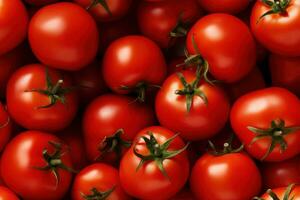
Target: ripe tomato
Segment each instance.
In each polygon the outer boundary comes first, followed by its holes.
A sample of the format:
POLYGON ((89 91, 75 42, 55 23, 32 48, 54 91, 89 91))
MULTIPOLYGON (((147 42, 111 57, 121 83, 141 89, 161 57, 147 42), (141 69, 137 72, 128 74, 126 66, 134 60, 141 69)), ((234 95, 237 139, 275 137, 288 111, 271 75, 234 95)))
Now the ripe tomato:
POLYGON ((259 193, 261 188, 261 176, 259 170, 252 159, 244 153, 240 152, 233 152, 225 147, 224 152, 219 153, 215 152, 205 154, 197 161, 192 170, 190 178, 190 185, 193 192, 197 199, 214 200, 246 200, 250 199, 259 193))
POLYGON ((119 156, 127 145, 126 145, 125 141, 132 141, 137 133, 142 129, 155 123, 155 118, 151 108, 137 102, 132 98, 120 95, 106 94, 108 95, 103 95, 95 99, 86 109, 83 119, 83 128, 87 153, 89 160, 92 161, 103 159, 109 163, 113 163, 119 160, 119 156))
POLYGON ((294 34, 300 31, 300 0, 292 0, 288 1, 284 0, 274 1, 268 1, 272 3, 272 6, 266 4, 261 1, 256 1, 256 2, 252 10, 251 19, 251 28, 254 35, 260 43, 272 52, 277 54, 289 56, 300 56, 300 34, 294 34), (273 10, 273 13, 269 13, 268 15, 264 16, 269 10, 273 10), (278 6, 276 2, 280 2, 282 6, 278 6), (285 7, 284 2, 288 2, 285 7))
POLYGON ((216 1, 206 0, 198 0, 198 1, 202 8, 211 13, 223 13, 236 14, 246 9, 250 2, 249 0, 220 0, 216 1))
POLYGON ((3 200, 20 200, 16 194, 6 187, 2 186, 0 186, 0 199, 3 200))
POLYGON ((74 2, 78 4, 84 8, 86 8, 95 19, 96 20, 100 22, 108 22, 117 20, 121 18, 125 15, 127 14, 130 9, 132 1, 133 0, 73 0, 74 2))
POLYGON ((109 46, 104 55, 102 69, 104 78, 108 86, 114 91, 120 94, 127 94, 134 90, 138 92, 139 99, 143 100, 144 93, 147 85, 160 85, 165 78, 167 69, 164 57, 161 51, 157 45, 146 37, 140 36, 126 36, 115 41, 109 46))
POLYGON ((184 0, 186 1, 178 0, 164 0, 166 1, 152 2, 141 1, 138 8, 138 14, 137 16, 139 24, 140 29, 142 33, 157 43, 160 47, 165 48, 170 47, 174 41, 175 37, 183 37, 187 34, 187 30, 188 26, 194 23, 202 14, 201 10, 198 5, 196 0, 184 0))
POLYGON ((47 133, 36 131, 27 131, 22 133, 21 133, 13 138, 6 147, 3 153, 1 163, 1 171, 2 177, 6 185, 23 198, 33 200, 57 200, 62 198, 67 191, 71 182, 72 176, 69 168, 72 167, 70 154, 67 149, 56 136, 47 133))
POLYGON ((269 58, 269 68, 271 73, 272 79, 272 84, 275 86, 285 87, 299 96, 300 96, 300 86, 299 88, 300 82, 300 57, 297 57, 293 58, 272 54, 269 58))
POLYGON ((293 183, 298 184, 300 184, 300 158, 298 155, 297 157, 287 160, 280 162, 265 162, 261 164, 261 172, 265 189, 272 188, 285 187, 293 183))
POLYGON ((12 118, 19 124, 27 129, 51 131, 57 131, 67 127, 75 116, 77 109, 77 95, 72 90, 70 77, 53 69, 49 69, 42 65, 38 64, 30 64, 32 65, 27 65, 17 70, 11 77, 7 86, 7 102, 8 110, 12 118))
POLYGON ((21 0, 2 0, 0 4, 0 27, 1 25, 0 34, 0 55, 4 54, 15 48, 18 45, 25 39, 27 33, 28 17, 26 9, 21 0))
POLYGON ((173 196, 182 189, 188 178, 189 172, 189 163, 186 150, 185 152, 186 146, 184 148, 184 143, 182 139, 171 131, 165 128, 157 126, 149 127, 142 130, 137 135, 131 148, 126 152, 121 161, 119 170, 121 183, 125 191, 129 194, 139 199, 150 200, 154 198, 160 200, 168 199, 173 196))
POLYGON ((300 198, 300 186, 297 186, 291 185, 288 187, 283 187, 272 189, 271 191, 267 191, 261 198, 257 198, 255 199, 262 200, 273 200, 277 199, 275 198, 276 196, 278 200, 279 199, 286 200, 292 199, 290 200, 299 200, 300 198), (270 195, 271 193, 272 195, 272 196, 270 195))
POLYGON ((202 64, 207 62, 209 66, 209 71, 216 79, 227 82, 235 82, 240 80, 248 74, 252 70, 255 65, 256 59, 255 42, 248 27, 240 20, 233 16, 226 14, 210 14, 198 20, 188 33, 186 44, 189 54, 200 57, 197 62, 202 64))
POLYGON ((127 200, 131 199, 123 190, 121 186, 119 177, 118 170, 113 167, 112 166, 100 163, 96 163, 98 164, 93 164, 83 169, 75 178, 72 190, 72 199, 75 200, 94 199, 117 200, 127 200))
POLYGON ((12 129, 12 123, 10 118, 6 110, 0 101, 0 152, 2 151, 4 147, 7 143, 8 142, 11 135, 12 129))
POLYGON ((271 87, 266 89, 258 90, 247 94, 238 99, 233 106, 230 118, 231 124, 233 129, 241 141, 245 146, 247 151, 255 158, 268 161, 281 161, 292 157, 300 153, 299 145, 300 139, 300 101, 296 96, 287 90, 282 88, 271 87))
POLYGON ((217 86, 211 85, 203 80, 198 80, 194 72, 188 71, 183 71, 181 75, 177 74, 173 74, 166 79, 156 97, 155 110, 156 108, 156 114, 161 125, 166 127, 176 132, 180 132, 181 137, 188 140, 195 140, 206 139, 211 137, 221 130, 227 121, 230 108, 229 102, 224 92, 217 86), (184 84, 188 84, 185 87, 184 84))
POLYGON ((53 3, 58 1, 60 0, 24 0, 25 2, 31 4, 35 6, 41 6, 53 3))
POLYGON ((52 67, 67 70, 78 70, 92 62, 96 55, 98 46, 98 32, 96 24, 92 17, 81 7, 75 4, 66 2, 57 3, 43 7, 32 17, 29 27, 29 36, 28 36, 31 47, 34 53, 41 62, 52 67))

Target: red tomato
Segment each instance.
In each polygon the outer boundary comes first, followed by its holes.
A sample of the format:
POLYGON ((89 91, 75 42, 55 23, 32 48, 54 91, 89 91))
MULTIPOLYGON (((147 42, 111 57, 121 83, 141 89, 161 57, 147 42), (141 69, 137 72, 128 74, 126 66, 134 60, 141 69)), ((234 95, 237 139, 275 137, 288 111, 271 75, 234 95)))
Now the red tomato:
POLYGON ((255 158, 268 161, 281 161, 292 157, 300 153, 299 145, 300 141, 300 101, 296 96, 287 90, 282 88, 271 87, 266 89, 258 90, 247 94, 238 99, 233 106, 230 118, 232 127, 235 132, 241 141, 245 146, 246 150, 255 158))
POLYGON ((70 77, 53 69, 48 69, 44 66, 39 64, 31 64, 23 67, 17 70, 11 77, 7 86, 7 102, 8 110, 12 118, 19 124, 28 129, 51 131, 57 131, 67 127, 75 116, 77 109, 77 95, 72 90, 70 77), (51 79, 47 81, 47 75, 51 79))
POLYGON ((85 168, 75 177, 74 184, 72 190, 72 200, 78 200, 91 199, 95 199, 116 200, 127 200, 131 199, 123 190, 121 186, 119 177, 118 170, 113 167, 112 166, 100 163, 96 163, 85 168))
POLYGON ((187 37, 186 44, 188 52, 192 55, 199 55, 203 58, 199 60, 203 63, 203 59, 208 62, 209 67, 209 71, 216 79, 227 82, 235 82, 240 80, 248 74, 252 70, 255 65, 256 59, 255 42, 248 27, 240 20, 233 16, 226 14, 210 14, 200 19, 192 28, 189 32, 187 37))
POLYGON ((3 153, 1 163, 1 171, 2 177, 6 185, 18 194, 24 199, 37 200, 57 200, 62 198, 69 188, 71 182, 72 174, 63 168, 68 167, 66 168, 72 167, 70 154, 67 149, 56 136, 42 132, 36 131, 26 131, 16 136, 6 147, 3 153))
POLYGON ((160 47, 165 48, 170 47, 174 41, 175 37, 184 37, 187 33, 188 25, 193 24, 202 14, 201 10, 198 5, 196 0, 184 0, 186 1, 178 0, 163 0, 165 1, 153 2, 149 2, 141 1, 138 10, 138 14, 137 16, 139 24, 140 29, 142 33, 157 43, 160 47))
POLYGON ((106 94, 108 95, 103 95, 95 99, 86 109, 83 119, 83 127, 86 147, 89 160, 94 161, 98 159, 103 159, 110 163, 114 163, 118 158, 120 151, 122 151, 124 145, 121 140, 131 141, 140 130, 155 123, 155 119, 154 114, 150 108, 143 104, 138 103, 132 98, 120 95, 106 94), (121 133, 120 129, 124 130, 122 134, 121 133), (117 133, 121 135, 114 135, 117 133))
POLYGON ((11 191, 11 190, 5 187, 1 186, 0 187, 0 199, 3 200, 20 200, 15 193, 11 191))
POLYGON ((202 80, 197 84, 193 86, 197 78, 194 72, 188 71, 184 71, 181 78, 178 74, 173 74, 166 79, 156 97, 156 102, 155 106, 156 110, 156 114, 161 125, 166 127, 176 132, 180 132, 180 134, 184 139, 191 140, 195 140, 206 139, 213 136, 221 130, 227 121, 230 108, 229 102, 225 94, 220 87, 209 84, 202 80), (183 77, 188 85, 184 87, 182 79, 183 77))
POLYGON ((129 12, 131 6, 132 0, 82 0, 72 0, 84 8, 88 8, 87 9, 95 19, 96 20, 100 22, 107 22, 114 21, 121 18, 129 12))
POLYGON ((23 0, 28 3, 36 6, 40 6, 50 4, 58 1, 60 0, 23 0))
POLYGON ((132 146, 125 154, 121 160, 119 172, 121 184, 127 193, 139 199, 148 200, 152 200, 154 196, 156 200, 162 200, 168 199, 173 196, 182 189, 188 178, 189 174, 189 163, 186 150, 185 152, 186 146, 184 148, 184 143, 182 139, 173 132, 165 128, 158 126, 153 126, 141 130, 136 137, 132 146))
POLYGON ((7 143, 8 142, 12 132, 12 123, 10 118, 6 110, 0 101, 0 152, 2 151, 4 147, 7 143))
POLYGON ((252 199, 255 195, 259 194, 261 187, 261 178, 260 173, 253 160, 243 153, 231 153, 218 155, 214 155, 207 153, 196 162, 193 168, 190 178, 190 185, 193 192, 197 199, 210 200, 245 200, 252 199))
MULTIPOLYGON (((300 34, 294 34, 300 31, 300 0, 290 0, 286 7, 281 5, 282 12, 278 10, 279 8, 275 8, 277 4, 275 2, 277 1, 268 1, 273 3, 273 6, 269 6, 261 1, 257 1, 253 8, 251 16, 251 28, 253 33, 259 42, 269 50, 274 53, 289 56, 300 56, 300 34), (272 14, 262 17, 266 13, 272 9, 276 9, 279 11, 272 14)), ((284 2, 281 0, 277 2, 284 2)))
POLYGON ((214 13, 223 13, 236 14, 246 9, 250 2, 249 0, 220 0, 216 1, 206 0, 198 0, 198 1, 202 8, 209 12, 214 13))
POLYGON ((26 9, 21 0, 2 0, 0 4, 0 28, 1 26, 0 33, 0 55, 7 53, 21 43, 25 38, 27 33, 28 17, 26 9))
POLYGON ((273 163, 268 162, 262 163, 261 168, 261 172, 263 180, 264 186, 266 189, 270 188, 285 187, 293 183, 298 184, 300 184, 300 157, 298 156, 296 157, 285 161, 279 162, 271 162, 273 163))
MULTIPOLYGON (((272 189, 272 193, 279 199, 285 200, 287 199, 296 200, 300 200, 300 186, 294 186, 290 185, 290 187, 284 187, 272 189)), ((262 197, 261 196, 262 200, 273 200, 276 199, 269 194, 271 192, 266 192, 262 197)))
POLYGON ((78 70, 92 62, 96 55, 98 46, 98 32, 96 24, 92 17, 82 8, 74 3, 62 2, 46 6, 40 9, 31 19, 29 27, 29 42, 34 53, 41 62, 52 67, 67 70, 78 70))
POLYGON ((288 57, 272 54, 269 58, 269 66, 272 78, 272 84, 275 86, 285 87, 299 96, 300 96, 300 86, 299 88, 300 82, 300 57, 290 58, 288 57))
POLYGON ((164 57, 161 51, 157 45, 153 42, 147 38, 142 36, 127 36, 119 39, 113 42, 108 48, 105 53, 103 60, 103 64, 102 69, 104 78, 109 87, 114 91, 121 94, 127 94, 133 90, 138 90, 139 96, 141 100, 144 94, 147 85, 160 85, 163 81, 166 75, 167 68, 164 57))

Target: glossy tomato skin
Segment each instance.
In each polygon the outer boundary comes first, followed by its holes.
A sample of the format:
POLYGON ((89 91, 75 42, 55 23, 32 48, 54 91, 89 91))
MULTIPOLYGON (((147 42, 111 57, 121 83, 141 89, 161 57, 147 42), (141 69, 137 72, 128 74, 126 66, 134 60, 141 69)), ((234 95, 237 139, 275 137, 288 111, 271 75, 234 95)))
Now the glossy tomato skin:
MULTIPOLYGON (((210 138, 223 128, 228 118, 230 107, 229 101, 226 96, 223 90, 217 86, 211 85, 202 80, 198 87, 206 95, 208 102, 207 106, 203 99, 198 96, 193 96, 193 103, 190 112, 187 111, 186 102, 186 98, 187 97, 175 94, 176 90, 180 90, 183 89, 183 85, 180 80, 177 74, 173 74, 166 79, 156 97, 155 109, 157 117, 161 125, 170 129, 176 132, 180 132, 180 136, 188 140, 197 140, 210 138)), ((182 73, 188 83, 193 82, 196 78, 195 72, 187 71, 183 71, 182 73)))
MULTIPOLYGON (((247 94, 239 98, 235 103, 232 108, 230 117, 231 125, 236 134, 244 145, 248 153, 255 158, 260 159, 266 154, 268 148, 271 143, 271 138, 269 137, 263 138, 258 140, 251 145, 250 144, 256 135, 256 134, 248 129, 249 126, 261 129, 266 129, 270 128, 271 121, 280 119, 285 121, 285 127, 298 127, 300 124, 300 103, 298 98, 294 94, 283 88, 272 87, 266 89, 258 90, 247 94)), ((281 161, 292 157, 298 154, 300 150, 298 147, 300 140, 300 131, 298 130, 284 136, 284 138, 287 144, 287 149, 281 153, 279 145, 276 145, 275 149, 264 159, 267 161, 281 161)))
POLYGON ((226 82, 235 82, 240 80, 248 74, 252 70, 255 65, 256 59, 255 42, 249 29, 242 21, 235 17, 227 14, 222 14, 211 14, 204 17, 197 21, 188 33, 186 44, 188 52, 193 55, 200 53, 204 59, 209 63, 209 72, 218 80, 226 82), (196 51, 193 44, 193 38, 194 36, 195 45, 197 45, 199 52, 196 51))
MULTIPOLYGON (((138 103, 132 98, 124 96, 111 94, 107 94, 99 97, 89 104, 85 112, 83 119, 83 128, 85 140, 85 144, 87 152, 87 155, 90 161, 95 161, 96 158, 100 156, 99 146, 105 137, 111 136, 116 133, 119 129, 123 129, 125 133, 121 135, 121 139, 128 141, 132 141, 140 130, 155 123, 155 117, 153 112, 150 107, 143 104, 138 103)), ((113 152, 104 159, 110 163, 116 161, 116 156, 113 152)))
MULTIPOLYGON (((46 161, 43 158, 43 152, 46 148, 50 153, 54 153, 54 148, 48 142, 50 141, 58 143, 63 143, 56 136, 44 132, 34 131, 27 131, 21 133, 15 137, 9 143, 6 147, 1 160, 1 171, 2 177, 6 185, 19 195, 24 199, 37 200, 43 199, 48 200, 57 200, 62 198, 67 191, 71 182, 72 174, 60 168, 58 169, 59 179, 58 185, 56 187, 56 180, 54 174, 50 171, 45 171, 34 168, 37 167, 43 167, 47 165, 46 161)), ((61 161, 67 166, 72 167, 71 158, 65 146, 64 148, 65 154, 61 157, 61 161)))
POLYGON ((12 123, 10 117, 7 112, 6 109, 2 103, 0 101, 0 152, 2 151, 9 140, 12 132, 12 123))
POLYGON ((30 22, 28 36, 31 47, 34 53, 40 61, 49 66, 60 69, 74 71, 82 68, 92 62, 96 55, 98 46, 99 35, 96 24, 92 17, 82 8, 74 3, 62 2, 46 6, 40 9, 32 18, 30 22))
POLYGON ((75 178, 72 190, 72 200, 84 200, 81 194, 82 193, 86 195, 91 194, 91 189, 94 188, 102 192, 106 191, 115 187, 114 191, 105 199, 110 200, 130 200, 131 198, 125 193, 120 184, 120 180, 118 170, 111 166, 101 163, 97 163, 88 166, 81 171, 75 178))
POLYGON ((60 0, 24 0, 25 2, 35 6, 41 6, 57 2, 58 1, 60 0))
POLYGON ((127 90, 121 89, 121 86, 126 86, 130 88, 134 88, 138 83, 143 82, 150 84, 156 85, 160 85, 163 81, 166 75, 167 68, 163 54, 157 45, 152 41, 145 37, 141 36, 127 36, 116 40, 110 45, 106 51, 103 59, 102 70, 104 79, 109 87, 115 92, 122 94, 126 94, 130 92, 127 90))
POLYGON ((297 57, 293 58, 271 54, 269 58, 269 68, 271 73, 272 81, 272 85, 282 87, 284 87, 293 92, 299 96, 300 96, 300 86, 299 88, 300 82, 300 57, 297 57))
MULTIPOLYGON (((65 95, 65 104, 58 101, 52 106, 48 108, 37 108, 40 106, 44 106, 49 104, 50 100, 48 96, 37 92, 25 92, 34 89, 47 89, 46 76, 46 66, 39 64, 31 64, 20 68, 12 75, 7 86, 7 102, 8 110, 12 118, 20 125, 28 129, 50 131, 50 132, 61 130, 69 125, 75 116, 78 106, 78 102, 76 92, 72 91, 66 94, 65 95)), ((62 76, 61 72, 53 69, 48 69, 50 77, 55 85, 62 76)), ((69 76, 63 73, 63 88, 67 88, 73 86, 69 76)))
POLYGON ((236 14, 246 9, 250 2, 249 0, 221 0, 217 1, 205 0, 198 0, 198 1, 202 8, 211 13, 221 13, 236 14))
POLYGON ((165 48, 172 46, 171 42, 172 40, 170 34, 176 26, 180 19, 182 23, 186 23, 193 24, 202 14, 201 10, 198 5, 196 0, 188 0, 184 1, 178 0, 164 0, 166 1, 152 2, 141 1, 138 8, 138 14, 137 16, 139 24, 140 29, 143 34, 151 39, 157 43, 160 47, 165 48))
POLYGON ((7 0, 1 2, 0 7, 1 12, 0 13, 0 24, 1 28, 0 33, 0 55, 4 54, 15 48, 18 45, 24 40, 27 34, 28 19, 28 15, 25 7, 21 0, 7 0))
POLYGON ((17 195, 8 188, 3 186, 0 186, 0 199, 3 200, 20 200, 17 195))
MULTIPOLYGON (((111 13, 111 14, 99 3, 95 6, 91 8, 90 9, 89 11, 92 16, 99 22, 109 22, 117 20, 121 18, 128 13, 131 7, 132 1, 133 0, 105 0, 109 9, 111 13)), ((93 0, 74 0, 74 2, 78 4, 84 8, 86 8, 92 4, 93 0)))
MULTIPOLYGON (((293 197, 293 200, 300 200, 300 186, 295 186, 292 190, 289 197, 293 197)), ((276 188, 271 190, 276 194, 279 199, 283 199, 287 188, 285 187, 279 187, 281 188, 276 188)), ((269 194, 265 193, 261 198, 263 198, 265 200, 273 200, 273 199, 269 194)))
POLYGON ((259 194, 261 187, 261 176, 259 171, 254 162, 250 157, 243 153, 231 153, 219 156, 209 155, 211 154, 206 153, 197 161, 193 168, 190 178, 190 182, 191 188, 193 192, 197 199, 214 200, 244 200, 253 198, 255 195, 259 194))
MULTIPOLYGON (((163 160, 163 166, 169 178, 165 177, 159 169, 155 161, 147 161, 141 166, 139 170, 136 170, 141 159, 134 154, 133 149, 136 143, 136 150, 143 155, 148 155, 149 153, 144 141, 140 138, 143 136, 149 137, 148 131, 151 131, 160 145, 168 139, 174 136, 175 133, 165 128, 158 126, 153 126, 144 129, 139 132, 134 141, 134 145, 126 152, 121 161, 119 172, 122 186, 127 193, 139 199, 149 200, 155 198, 155 199, 162 200, 168 199, 176 194, 184 185, 188 178, 189 172, 189 163, 186 150, 175 157, 163 160)), ((183 141, 178 135, 171 143, 168 149, 169 151, 182 149, 185 146, 183 141)))
POLYGON ((300 56, 300 51, 299 47, 300 43, 300 34, 293 34, 300 31, 300 0, 291 0, 286 10, 286 14, 273 14, 266 16, 257 22, 260 17, 266 12, 271 9, 270 7, 265 5, 262 1, 256 1, 252 11, 251 18, 251 28, 254 35, 259 42, 269 50, 274 53, 287 56, 300 56))
POLYGON ((287 160, 280 162, 265 162, 261 164, 261 172, 263 180, 264 187, 265 189, 282 187, 286 187, 292 183, 296 184, 300 184, 300 158, 298 155, 297 157, 287 160))

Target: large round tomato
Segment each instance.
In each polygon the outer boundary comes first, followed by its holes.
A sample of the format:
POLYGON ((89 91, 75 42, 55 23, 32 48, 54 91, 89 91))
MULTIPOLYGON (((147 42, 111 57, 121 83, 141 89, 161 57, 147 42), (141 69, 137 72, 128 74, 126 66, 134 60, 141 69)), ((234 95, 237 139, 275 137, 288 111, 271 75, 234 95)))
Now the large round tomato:
POLYGON ((98 164, 93 164, 85 168, 75 177, 74 184, 72 190, 72 199, 75 200, 94 199, 117 200, 127 200, 131 199, 123 190, 120 184, 120 182, 118 170, 113 167, 112 166, 100 163, 96 163, 98 164))
POLYGON ((211 14, 199 19, 189 32, 187 37, 186 44, 189 54, 194 55, 199 55, 202 57, 201 62, 207 62, 209 66, 209 71, 216 79, 227 82, 234 82, 238 81, 247 75, 255 65, 256 59, 255 42, 248 27, 242 21, 235 17, 227 14, 211 14))
POLYGON ((206 139, 213 136, 219 131, 220 131, 225 124, 227 120, 230 109, 229 101, 222 89, 217 86, 211 85, 203 80, 199 80, 199 84, 194 84, 197 79, 196 75, 191 71, 183 71, 181 75, 177 74, 173 74, 166 79, 156 97, 156 104, 155 102, 156 113, 160 124, 176 132, 180 132, 180 136, 188 140, 195 140, 206 139), (185 87, 184 82, 188 83, 185 87))
POLYGON ((271 74, 272 80, 272 84, 275 86, 285 87, 299 96, 300 96, 300 57, 294 57, 294 58, 276 55, 275 54, 271 54, 269 58, 269 67, 271 74))
POLYGON ((17 195, 8 188, 4 187, 5 186, 0 186, 0 199, 3 200, 20 200, 17 195))
POLYGON ((173 132, 162 127, 154 126, 141 130, 136 137, 132 146, 125 154, 122 158, 119 171, 121 183, 125 191, 129 194, 139 199, 150 200, 154 198, 158 200, 165 200, 175 195, 184 185, 188 178, 189 172, 189 163, 183 140, 173 132))
POLYGON ((160 47, 165 48, 170 47, 170 46, 176 37, 184 37, 187 33, 187 26, 192 24, 202 15, 201 10, 198 5, 196 0, 184 0, 186 1, 178 0, 164 0, 166 1, 153 2, 149 2, 141 1, 138 10, 138 16, 137 16, 141 32, 148 37, 159 44, 160 47))
POLYGON ((268 161, 281 161, 292 157, 300 153, 299 145, 300 141, 300 101, 296 96, 287 90, 282 88, 271 87, 266 89, 258 90, 247 94, 238 99, 233 106, 231 113, 231 124, 233 129, 241 141, 245 146, 246 150, 255 158, 268 161))
POLYGON ((37 200, 58 200, 62 198, 70 186, 72 175, 66 168, 72 167, 71 158, 66 146, 55 136, 47 133, 36 131, 26 131, 16 136, 6 147, 3 153, 1 163, 1 171, 2 177, 6 185, 18 194, 24 199, 37 200))
POLYGON ((28 17, 26 9, 21 0, 1 0, 0 5, 0 28, 1 26, 0 33, 0 55, 6 53, 14 48, 19 44, 25 39, 27 33, 28 17))
POLYGON ((10 118, 6 110, 0 101, 0 152, 1 152, 6 144, 9 140, 12 130, 12 123, 10 118))
POLYGON ((137 133, 142 129, 155 123, 155 118, 151 108, 137 102, 132 98, 120 95, 106 94, 108 95, 103 95, 95 99, 86 109, 83 119, 83 127, 86 147, 88 158, 92 161, 94 161, 101 158, 110 163, 116 161, 122 152, 123 146, 131 146, 123 143, 124 142, 132 141, 137 133))
POLYGON ((210 200, 246 200, 250 199, 259 193, 261 188, 261 178, 260 173, 254 162, 246 154, 242 153, 230 153, 222 155, 214 155, 206 153, 197 161, 192 170, 190 178, 190 184, 191 188, 197 199, 210 200))
POLYGON ((147 86, 152 85, 160 85, 163 81, 166 75, 167 68, 164 57, 160 49, 154 42, 147 38, 142 36, 127 36, 119 39, 113 42, 108 48, 105 53, 103 60, 103 64, 102 69, 104 78, 108 86, 114 91, 121 94, 127 94, 133 90, 138 90, 139 97, 143 98, 144 93, 147 86))
POLYGON ((300 198, 300 186, 295 186, 291 185, 288 187, 283 187, 272 189, 272 196, 270 195, 270 191, 266 192, 263 196, 262 194, 261 200, 273 200, 275 199, 274 196, 278 197, 277 198, 277 199, 284 200, 288 199, 295 200, 299 200, 300 198))
POLYGON ((269 2, 273 3, 273 6, 268 5, 262 1, 257 1, 252 10, 251 19, 251 27, 252 31, 259 42, 269 50, 274 53, 289 56, 300 56, 300 34, 294 34, 300 31, 300 0, 292 0, 288 1, 283 0, 269 1, 269 2), (266 13, 272 9, 275 13, 266 15, 267 16, 261 17, 266 13), (276 2, 280 2, 281 8, 279 8, 276 2), (289 3, 284 7, 284 1, 289 3))
POLYGON ((98 45, 98 34, 97 26, 94 20, 83 8, 75 4, 66 2, 57 3, 43 7, 32 17, 29 27, 29 42, 34 53, 41 62, 52 67, 67 70, 78 70, 93 61, 94 57, 96 56, 98 45))
POLYGON ((62 129, 69 125, 76 114, 78 101, 77 96, 74 90, 71 86, 71 82, 70 77, 65 74, 61 74, 60 72, 53 69, 49 69, 42 65, 38 64, 30 64, 32 65, 27 65, 17 70, 11 77, 7 86, 7 102, 8 110, 12 118, 19 124, 27 129, 51 131, 57 131, 62 129))
POLYGON ((53 3, 58 1, 60 0, 23 0, 26 2, 35 6, 41 6, 53 3))
POLYGON ((250 2, 250 0, 219 0, 215 1, 207 0, 198 0, 202 8, 209 12, 218 13, 223 13, 236 14, 246 9, 250 2))

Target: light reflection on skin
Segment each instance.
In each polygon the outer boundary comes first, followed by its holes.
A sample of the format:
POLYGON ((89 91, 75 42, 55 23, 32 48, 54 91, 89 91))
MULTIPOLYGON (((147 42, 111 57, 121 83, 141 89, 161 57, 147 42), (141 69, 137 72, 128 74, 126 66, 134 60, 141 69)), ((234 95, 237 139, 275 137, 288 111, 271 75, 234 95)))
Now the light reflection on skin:
POLYGON ((82 176, 83 180, 93 180, 95 177, 100 180, 101 179, 105 176, 104 175, 100 170, 95 170, 97 169, 93 170, 92 170, 87 173, 86 173, 82 176))
POLYGON ((225 163, 221 163, 219 164, 215 164, 209 167, 208 170, 209 174, 213 176, 217 176, 216 177, 220 176, 224 174, 226 174, 226 173, 228 169, 228 165, 225 163))
POLYGON ((21 168, 22 167, 26 168, 28 166, 29 162, 29 157, 23 155, 28 155, 28 153, 26 152, 30 151, 31 147, 33 144, 32 140, 26 140, 21 143, 20 142, 20 147, 18 148, 17 157, 21 168))
POLYGON ((117 57, 118 55, 118 59, 121 63, 125 63, 130 61, 129 60, 131 59, 131 48, 129 46, 125 46, 121 48, 118 52, 117 57))
MULTIPOLYGON (((23 85, 28 85, 33 77, 33 75, 31 74, 27 74, 19 78, 17 84, 16 82, 17 88, 22 88, 23 91, 23 85), (18 87, 19 86, 21 87, 18 87)), ((30 102, 32 101, 32 92, 28 92, 20 91, 21 92, 23 101, 30 102)))
POLYGON ((55 17, 50 19, 49 19, 45 22, 42 24, 41 29, 49 34, 59 34, 63 31, 65 27, 64 22, 60 17, 55 17))
POLYGON ((208 26, 207 26, 204 31, 206 35, 208 35, 210 39, 210 40, 214 40, 217 41, 222 39, 223 38, 222 34, 223 36, 221 29, 220 31, 219 27, 213 24, 212 24, 208 26))
POLYGON ((115 112, 117 112, 116 109, 116 107, 112 106, 106 106, 102 108, 98 111, 98 114, 99 118, 106 119, 110 119, 114 117, 115 116, 115 112))

